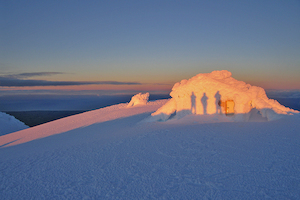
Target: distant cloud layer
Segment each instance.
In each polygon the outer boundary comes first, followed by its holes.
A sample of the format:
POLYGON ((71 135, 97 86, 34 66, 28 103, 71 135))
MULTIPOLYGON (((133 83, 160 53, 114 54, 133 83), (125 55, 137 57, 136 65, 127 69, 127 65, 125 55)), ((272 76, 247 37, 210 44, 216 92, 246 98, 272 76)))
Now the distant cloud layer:
POLYGON ((28 78, 38 76, 50 76, 52 75, 65 74, 61 72, 37 72, 35 73, 25 73, 15 74, 0 76, 0 86, 5 87, 15 87, 36 86, 62 86, 83 85, 101 84, 118 85, 139 85, 142 83, 136 82, 129 82, 109 81, 57 81, 37 80, 29 80, 25 78, 28 78))
POLYGON ((62 72, 35 72, 33 73, 23 73, 17 74, 7 75, 4 77, 11 78, 27 78, 37 76, 49 76, 61 74, 66 74, 62 72))

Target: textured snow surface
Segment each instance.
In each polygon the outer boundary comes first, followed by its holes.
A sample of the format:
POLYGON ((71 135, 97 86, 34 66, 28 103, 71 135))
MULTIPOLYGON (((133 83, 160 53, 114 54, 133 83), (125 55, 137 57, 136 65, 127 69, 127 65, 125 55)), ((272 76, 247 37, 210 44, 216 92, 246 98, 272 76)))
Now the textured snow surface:
POLYGON ((167 102, 165 101, 148 102, 147 105, 127 108, 127 104, 121 104, 73 116, 0 137, 2 144, 0 151, 0 199, 252 199, 300 199, 300 119, 299 114, 285 116, 279 120, 271 121, 264 121, 260 118, 253 115, 253 121, 257 120, 260 122, 224 122, 229 119, 218 115, 188 115, 178 120, 169 120, 165 122, 148 122, 152 112, 167 102), (14 146, 4 145, 8 143, 14 146), (6 143, 2 142, 5 137, 6 143))
POLYGON ((29 127, 22 122, 18 120, 14 117, 5 113, 1 112, 0 113, 0 136, 3 135, 17 131, 28 128, 29 127))
POLYGON ((176 113, 176 117, 180 118, 186 115, 193 114, 203 115, 210 114, 218 114, 225 113, 225 108, 222 104, 229 100, 234 101, 234 113, 239 115, 239 121, 248 121, 252 109, 256 109, 262 116, 267 118, 270 121, 278 118, 278 115, 286 114, 299 113, 298 111, 285 107, 274 100, 268 98, 263 88, 249 85, 242 81, 239 81, 231 77, 231 72, 224 70, 220 71, 214 71, 210 73, 203 73, 195 76, 188 80, 183 80, 174 85, 170 94, 172 98, 162 107, 152 114, 154 120, 166 121, 172 114, 176 113))

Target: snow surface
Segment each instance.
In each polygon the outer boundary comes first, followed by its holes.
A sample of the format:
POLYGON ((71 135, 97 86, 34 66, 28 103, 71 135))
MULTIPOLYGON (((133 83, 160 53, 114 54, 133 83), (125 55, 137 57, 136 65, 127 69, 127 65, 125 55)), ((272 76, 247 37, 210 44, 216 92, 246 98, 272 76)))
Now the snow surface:
POLYGON ((0 137, 0 178, 0 199, 300 199, 300 114, 286 115, 279 119, 272 121, 266 121, 263 117, 253 114, 251 120, 260 122, 231 122, 230 118, 220 114, 206 115, 187 115, 179 119, 174 118, 164 122, 149 122, 152 113, 165 104, 168 100, 149 102, 145 105, 130 107, 126 104, 120 104, 68 117, 0 137))
POLYGON ((3 135, 17 131, 28 128, 29 127, 22 122, 18 120, 14 117, 5 113, 1 112, 0 113, 0 136, 3 135))
POLYGON ((223 106, 227 100, 234 100, 234 113, 237 114, 233 119, 240 121, 248 121, 251 116, 250 113, 252 109, 257 110, 261 116, 266 118, 270 121, 276 119, 281 115, 299 113, 298 111, 285 107, 275 100, 268 98, 263 88, 249 85, 242 81, 239 81, 231 77, 232 73, 226 70, 214 71, 210 73, 202 73, 195 76, 188 80, 183 80, 174 85, 170 94, 172 98, 162 107, 154 113, 152 115, 153 120, 158 120, 165 121, 169 119, 172 114, 176 114, 177 119, 186 115, 193 114, 203 115, 210 114, 220 114, 225 113, 225 107, 223 106))

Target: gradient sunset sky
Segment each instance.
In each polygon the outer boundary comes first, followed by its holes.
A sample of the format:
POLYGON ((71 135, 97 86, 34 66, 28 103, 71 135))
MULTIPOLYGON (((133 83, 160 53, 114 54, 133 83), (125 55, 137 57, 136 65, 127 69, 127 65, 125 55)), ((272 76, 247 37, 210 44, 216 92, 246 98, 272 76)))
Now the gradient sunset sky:
POLYGON ((184 79, 188 79, 199 73, 207 73, 212 71, 225 69, 231 71, 234 78, 268 89, 300 89, 300 0, 272 0, 226 1, 222 0, 206 1, 139 0, 135 1, 90 1, 62 0, 40 1, 22 0, 10 1, 0 0, 1 31, 0 60, 0 89, 10 90, 23 89, 72 89, 77 90, 94 89, 121 89, 170 90, 174 83, 184 79))

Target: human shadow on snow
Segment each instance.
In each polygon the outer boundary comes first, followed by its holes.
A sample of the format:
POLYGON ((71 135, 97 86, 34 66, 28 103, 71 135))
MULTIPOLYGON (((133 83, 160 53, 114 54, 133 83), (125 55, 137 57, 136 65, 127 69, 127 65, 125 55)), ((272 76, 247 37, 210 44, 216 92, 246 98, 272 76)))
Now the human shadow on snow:
POLYGON ((221 103, 221 96, 219 92, 220 91, 217 91, 214 97, 215 97, 215 102, 216 110, 216 114, 222 114, 221 103))

